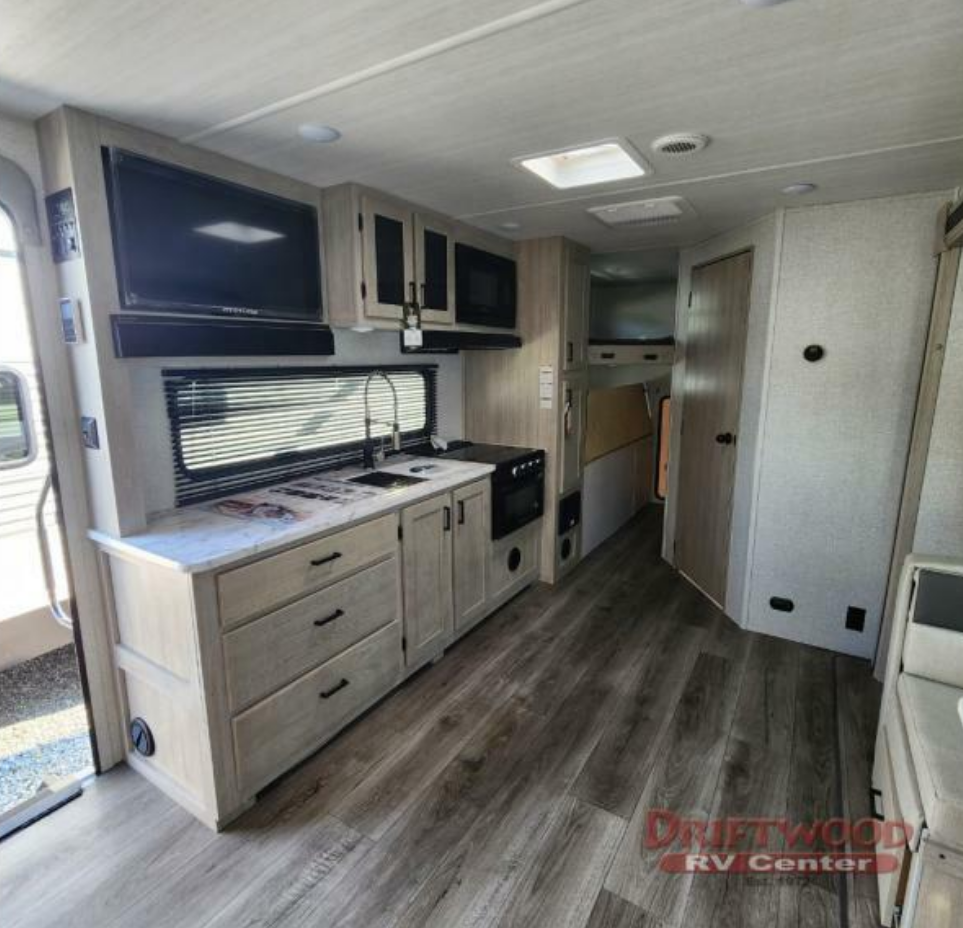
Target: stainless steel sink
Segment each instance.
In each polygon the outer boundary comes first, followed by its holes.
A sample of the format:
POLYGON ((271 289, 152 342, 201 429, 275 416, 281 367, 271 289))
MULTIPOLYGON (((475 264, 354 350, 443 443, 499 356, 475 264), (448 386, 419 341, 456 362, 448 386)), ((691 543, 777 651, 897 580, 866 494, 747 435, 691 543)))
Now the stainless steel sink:
POLYGON ((414 477, 409 475, 392 473, 381 471, 373 471, 352 478, 348 478, 348 482, 356 483, 386 489, 403 489, 424 482, 426 478, 414 477))

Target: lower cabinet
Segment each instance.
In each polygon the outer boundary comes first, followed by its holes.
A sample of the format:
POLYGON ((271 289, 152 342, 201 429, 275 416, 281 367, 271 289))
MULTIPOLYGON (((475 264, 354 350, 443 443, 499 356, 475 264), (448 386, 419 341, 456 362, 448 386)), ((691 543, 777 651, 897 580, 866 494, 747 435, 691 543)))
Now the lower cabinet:
POLYGON ((129 743, 128 763, 212 828, 221 828, 253 803, 258 791, 317 749, 420 666, 441 655, 456 638, 537 577, 539 523, 534 523, 493 544, 490 531, 490 481, 486 478, 351 527, 323 534, 279 552, 246 560, 219 571, 186 573, 126 554, 104 549, 104 576, 111 594, 117 675, 129 723, 152 736, 129 743))
POLYGON ((486 568, 491 540, 491 502, 490 481, 484 480, 453 491, 454 522, 453 537, 454 561, 453 579, 454 585, 454 624, 457 632, 466 631, 488 614, 489 598, 488 572, 486 568))
POLYGON ((450 494, 443 494, 402 510, 402 575, 404 614, 405 661, 409 668, 420 665, 440 654, 451 640, 453 632, 452 501, 450 494))

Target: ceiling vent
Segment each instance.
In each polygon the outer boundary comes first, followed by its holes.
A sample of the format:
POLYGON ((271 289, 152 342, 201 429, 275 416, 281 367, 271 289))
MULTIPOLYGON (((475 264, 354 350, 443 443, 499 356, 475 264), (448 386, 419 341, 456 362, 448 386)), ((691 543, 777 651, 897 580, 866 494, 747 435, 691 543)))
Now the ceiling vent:
POLYGON ((708 136, 696 133, 677 133, 664 136, 657 139, 651 145, 652 150, 659 154, 676 157, 694 154, 706 148, 710 140, 708 136))
POLYGON ((696 216, 692 206, 683 198, 678 196, 665 197, 620 203, 590 208, 586 210, 594 217, 604 224, 611 227, 629 226, 633 227, 663 225, 678 222, 683 219, 696 216))

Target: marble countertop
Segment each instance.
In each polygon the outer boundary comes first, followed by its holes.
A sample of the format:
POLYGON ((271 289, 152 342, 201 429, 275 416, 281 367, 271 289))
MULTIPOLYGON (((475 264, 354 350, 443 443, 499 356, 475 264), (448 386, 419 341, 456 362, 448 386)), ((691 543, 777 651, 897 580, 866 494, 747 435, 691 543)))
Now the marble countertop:
MULTIPOLYGON (((219 501, 187 507, 161 515, 151 521, 143 533, 120 538, 95 530, 88 535, 104 549, 184 572, 197 573, 218 569, 249 557, 273 551, 303 540, 401 509, 427 498, 485 477, 495 469, 491 465, 402 455, 377 468, 381 471, 425 478, 423 482, 402 489, 386 490, 347 484, 355 498, 342 502, 296 496, 279 497, 299 513, 298 521, 280 522, 220 514, 214 508, 219 501)), ((299 479, 291 479, 278 486, 231 494, 230 499, 256 498, 268 493, 275 500, 278 487, 298 486, 299 479)), ((344 481, 363 472, 359 466, 312 475, 325 481, 344 481)))

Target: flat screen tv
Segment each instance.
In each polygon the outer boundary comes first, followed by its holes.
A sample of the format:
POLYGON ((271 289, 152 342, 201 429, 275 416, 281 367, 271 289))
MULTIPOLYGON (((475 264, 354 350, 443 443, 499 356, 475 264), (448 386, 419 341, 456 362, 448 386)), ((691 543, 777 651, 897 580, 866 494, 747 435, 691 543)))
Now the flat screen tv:
POLYGON ((313 206, 280 197, 115 148, 103 148, 103 155, 121 306, 125 309, 321 321, 321 278, 317 211, 313 206))

